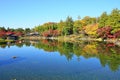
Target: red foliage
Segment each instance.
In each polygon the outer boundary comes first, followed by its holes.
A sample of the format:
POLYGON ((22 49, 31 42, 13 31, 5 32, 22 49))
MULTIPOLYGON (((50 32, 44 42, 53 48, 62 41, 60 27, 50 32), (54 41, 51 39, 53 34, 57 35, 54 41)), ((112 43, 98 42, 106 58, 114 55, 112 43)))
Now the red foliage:
POLYGON ((2 37, 6 36, 6 31, 2 30, 0 32, 0 37, 2 37))
POLYGON ((113 35, 109 35, 106 37, 111 38, 117 38, 113 35))
POLYGON ((100 28, 97 30, 98 36, 104 38, 108 38, 108 34, 110 37, 112 28, 109 26, 101 28, 100 28))
POLYGON ((22 36, 24 34, 21 32, 14 32, 14 35, 17 36, 22 36))
POLYGON ((53 32, 53 36, 59 36, 60 34, 61 33, 57 30, 54 30, 53 32))
POLYGON ((50 37, 55 36, 53 37, 60 35, 59 31, 58 30, 54 30, 50 29, 50 30, 43 32, 42 36, 43 35, 45 37, 50 37))
POLYGON ((15 33, 11 31, 7 31, 6 34, 7 35, 11 35, 15 33))
POLYGON ((114 35, 117 39, 118 38, 120 37, 120 30, 118 30, 118 31, 114 33, 114 35))
POLYGON ((108 47, 114 47, 116 45, 114 43, 110 43, 105 45, 108 47))
POLYGON ((48 32, 44 32, 41 34, 45 37, 48 37, 49 35, 49 33, 48 32))
POLYGON ((17 32, 7 31, 1 30, 0 32, 0 36, 1 38, 5 38, 7 36, 13 35, 18 36, 22 36, 24 34, 21 32, 17 32))
POLYGON ((111 29, 112 31, 111 27, 102 27, 104 28, 99 28, 97 31, 99 37, 106 38, 119 38, 120 36, 120 30, 119 30, 113 34, 111 34, 111 29))

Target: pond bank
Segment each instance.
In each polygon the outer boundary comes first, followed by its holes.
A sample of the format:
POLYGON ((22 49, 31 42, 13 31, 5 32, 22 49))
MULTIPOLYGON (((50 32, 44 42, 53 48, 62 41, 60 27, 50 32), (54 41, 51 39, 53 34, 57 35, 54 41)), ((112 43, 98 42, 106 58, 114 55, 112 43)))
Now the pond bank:
POLYGON ((3 43, 11 42, 14 42, 14 40, 0 40, 1 45, 3 43))
POLYGON ((100 41, 101 43, 101 41, 113 43, 118 43, 116 44, 120 43, 120 39, 108 39, 104 40, 101 38, 94 38, 86 37, 82 37, 70 35, 71 36, 66 36, 52 37, 46 37, 38 36, 34 36, 22 37, 22 39, 36 40, 45 39, 49 39, 61 41, 64 42, 62 41, 67 42, 74 42, 87 41, 100 41))

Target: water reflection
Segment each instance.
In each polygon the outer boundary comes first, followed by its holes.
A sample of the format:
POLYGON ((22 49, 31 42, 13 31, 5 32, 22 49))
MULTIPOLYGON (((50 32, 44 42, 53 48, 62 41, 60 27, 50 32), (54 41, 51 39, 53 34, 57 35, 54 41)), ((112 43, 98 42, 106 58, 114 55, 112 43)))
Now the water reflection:
POLYGON ((31 45, 30 41, 21 41, 23 42, 19 41, 15 41, 17 42, 7 43, 6 44, 0 43, 0 48, 6 48, 6 47, 10 48, 12 46, 16 46, 20 48, 24 46, 22 45, 29 46, 27 47, 31 46, 31 45))
POLYGON ((94 58, 92 57, 98 58, 100 62, 103 67, 109 66, 109 67, 112 71, 116 71, 119 70, 120 62, 120 47, 116 45, 115 45, 112 43, 94 42, 84 42, 82 41, 78 43, 61 42, 59 41, 47 40, 33 41, 28 41, 28 40, 23 42, 19 42, 8 44, 0 44, 0 47, 3 48, 14 46, 20 47, 20 48, 24 46, 22 45, 29 46, 33 46, 38 49, 43 49, 44 51, 51 52, 59 52, 62 57, 64 55, 68 61, 72 60, 73 56, 77 56, 78 61, 80 61, 80 56, 82 56, 87 59, 90 58, 94 58))
POLYGON ((15 59, 11 58, 6 60, 0 60, 0 66, 10 64, 20 61, 26 59, 24 58, 19 58, 21 57, 15 59))

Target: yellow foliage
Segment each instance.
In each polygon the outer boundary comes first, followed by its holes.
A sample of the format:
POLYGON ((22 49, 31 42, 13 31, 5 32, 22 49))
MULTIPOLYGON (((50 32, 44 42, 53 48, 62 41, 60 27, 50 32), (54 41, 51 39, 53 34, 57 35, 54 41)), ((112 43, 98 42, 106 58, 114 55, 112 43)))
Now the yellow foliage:
POLYGON ((96 34, 98 28, 98 24, 93 24, 95 25, 89 25, 85 26, 85 32, 88 34, 92 35, 96 34))
POLYGON ((79 21, 84 24, 86 22, 83 20, 79 21))
POLYGON ((93 54, 97 54, 98 52, 96 46, 97 45, 89 45, 91 44, 87 45, 83 48, 83 51, 86 53, 93 54))

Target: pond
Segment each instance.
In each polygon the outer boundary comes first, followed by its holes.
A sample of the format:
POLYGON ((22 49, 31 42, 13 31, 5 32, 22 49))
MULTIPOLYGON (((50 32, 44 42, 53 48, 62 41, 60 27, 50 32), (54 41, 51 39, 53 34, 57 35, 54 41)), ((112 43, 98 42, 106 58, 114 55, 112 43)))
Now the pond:
POLYGON ((63 42, 48 40, 41 40, 39 41, 27 41, 20 43, 19 42, 8 44, 0 44, 0 80, 120 80, 120 47, 112 43, 96 42, 85 42, 81 41, 78 43, 73 43, 63 42))

